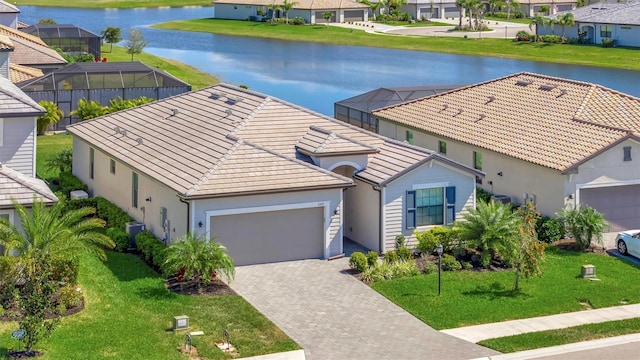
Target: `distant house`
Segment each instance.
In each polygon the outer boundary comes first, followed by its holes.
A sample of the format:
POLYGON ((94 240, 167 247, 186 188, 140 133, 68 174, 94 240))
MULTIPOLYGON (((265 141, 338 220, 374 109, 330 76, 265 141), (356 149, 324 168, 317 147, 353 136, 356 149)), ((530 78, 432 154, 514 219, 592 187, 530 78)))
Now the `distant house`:
POLYGON ((373 111, 389 106, 416 99, 451 90, 461 86, 441 85, 443 86, 425 86, 403 87, 380 88, 343 100, 339 101, 334 104, 334 117, 337 119, 376 133, 378 132, 378 125, 376 117, 372 115, 373 111))
POLYGON ((536 15, 548 15, 555 14, 559 12, 569 11, 575 9, 577 6, 577 0, 523 0, 519 1, 520 7, 527 17, 532 17, 536 15), (548 11, 543 11, 543 6, 548 8, 548 11))
POLYGON ((343 253, 343 238, 349 238, 374 251, 384 252, 395 249, 395 236, 406 235, 409 245, 416 245, 415 231, 451 223, 475 205, 475 178, 485 174, 434 152, 381 136, 266 95, 224 84, 220 84, 72 125, 67 130, 74 136, 73 171, 86 185, 92 195, 105 197, 124 209, 136 220, 145 223, 146 228, 168 243, 188 232, 215 238, 226 246, 238 265, 313 258, 329 258, 343 253))
MULTIPOLYGON (((369 7, 354 0, 328 0, 322 1, 306 0, 294 1, 293 9, 287 14, 289 19, 297 17, 301 17, 309 24, 323 23, 327 22, 322 15, 326 12, 329 12, 333 14, 329 21, 339 23, 353 21, 367 21, 369 7)), ((215 18, 224 19, 249 20, 260 21, 273 18, 285 18, 285 11, 279 10, 274 13, 268 9, 268 5, 283 5, 283 1, 277 0, 218 0, 214 2, 215 12, 215 18)))
POLYGON ((16 6, 7 2, 0 0, 0 24, 11 28, 18 29, 18 15, 20 11, 16 6))
POLYGON ((486 172, 486 178, 477 180, 479 186, 514 203, 533 202, 543 214, 552 216, 561 209, 587 204, 604 213, 613 231, 638 227, 640 206, 640 99, 594 84, 530 73, 519 73, 377 110, 373 114, 379 119, 379 134, 402 140, 410 138, 416 145, 438 150, 441 154, 461 163, 486 172))
POLYGON ((97 58, 101 58, 101 37, 87 30, 71 24, 35 24, 20 30, 26 33, 41 38, 45 43, 51 47, 61 49, 62 52, 75 55, 82 54, 91 54, 97 58))
MULTIPOLYGON (((621 46, 640 47, 640 1, 615 2, 601 2, 574 9, 568 12, 573 14, 575 25, 565 28, 565 37, 570 38, 578 38, 582 33, 586 43, 597 44, 601 44, 605 39, 615 41, 615 45, 621 46)), ((563 29, 558 25, 552 27, 539 27, 538 34, 543 35, 550 34, 561 35, 563 29)), ((563 13, 558 13, 550 18, 555 19, 563 13)))
POLYGON ((133 99, 143 96, 155 99, 161 99, 186 92, 192 90, 190 85, 161 70, 151 67, 139 62, 83 62, 72 64, 42 76, 19 82, 17 86, 35 101, 45 100, 54 102, 65 113, 65 117, 55 125, 56 129, 60 130, 77 121, 77 117, 70 115, 72 111, 77 109, 77 105, 80 99, 91 101, 96 101, 103 105, 109 105, 111 99, 121 98, 126 100, 133 99))
POLYGON ((11 42, 13 49, 11 53, 11 63, 39 69, 46 73, 60 68, 66 65, 67 61, 57 52, 49 47, 44 41, 37 37, 0 24, 0 35, 6 36, 11 42))

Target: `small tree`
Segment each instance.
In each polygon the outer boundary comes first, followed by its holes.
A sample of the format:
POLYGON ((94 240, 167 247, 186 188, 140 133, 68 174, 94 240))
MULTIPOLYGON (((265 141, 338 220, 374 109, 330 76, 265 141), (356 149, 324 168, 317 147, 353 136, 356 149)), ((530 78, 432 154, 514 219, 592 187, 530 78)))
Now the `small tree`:
POLYGON ((535 209, 532 203, 526 203, 518 212, 522 219, 519 228, 519 241, 515 242, 512 251, 504 253, 515 269, 514 291, 519 291, 519 279, 521 275, 527 279, 535 275, 542 276, 541 266, 544 259, 544 245, 539 242, 536 231, 536 225, 540 215, 535 209))
POLYGON ((49 158, 46 165, 46 169, 54 171, 58 171, 61 173, 67 172, 71 172, 72 168, 72 160, 73 152, 71 148, 66 148, 59 151, 49 158))
POLYGON ((574 17, 572 13, 566 13, 557 17, 557 22, 562 28, 561 37, 563 44, 565 41, 565 29, 567 26, 570 27, 574 25, 575 23, 574 17))
POLYGON ((266 6, 267 10, 269 10, 271 13, 271 17, 270 22, 273 23, 275 22, 275 17, 277 12, 282 10, 282 7, 279 5, 273 4, 271 4, 266 6))
POLYGON ((325 24, 327 27, 330 20, 333 17, 333 13, 328 11, 322 13, 324 20, 325 18, 326 24, 325 24))
POLYGON ((58 108, 57 104, 51 101, 41 100, 38 105, 42 106, 45 110, 45 114, 37 118, 37 133, 40 135, 44 134, 48 127, 57 123, 64 116, 64 112, 58 108))
POLYGON ((110 51, 108 52, 112 52, 113 43, 116 43, 122 41, 121 30, 119 27, 107 27, 105 30, 101 31, 101 35, 105 42, 110 44, 110 51))
POLYGON ((38 24, 45 25, 53 25, 58 23, 54 20, 55 19, 50 18, 43 18, 38 20, 38 24))
POLYGON ((131 54, 131 61, 133 61, 134 54, 140 54, 144 48, 149 43, 144 40, 142 32, 134 28, 130 30, 128 38, 125 44, 125 47, 128 54, 131 54))
POLYGON ((589 247, 591 243, 595 241, 598 245, 602 246, 602 234, 608 223, 605 219, 603 214, 586 205, 576 209, 564 209, 559 212, 558 216, 565 225, 566 230, 574 237, 577 250, 583 250, 589 247))
POLYGON ((99 103, 95 101, 88 101, 83 98, 78 101, 78 108, 75 110, 70 112, 70 115, 76 115, 82 120, 86 120, 101 116, 107 114, 107 108, 99 103))
POLYGON ((286 24, 288 24, 288 15, 289 11, 293 9, 294 6, 298 4, 298 3, 294 1, 284 0, 284 2, 282 8, 284 11, 285 12, 286 24))

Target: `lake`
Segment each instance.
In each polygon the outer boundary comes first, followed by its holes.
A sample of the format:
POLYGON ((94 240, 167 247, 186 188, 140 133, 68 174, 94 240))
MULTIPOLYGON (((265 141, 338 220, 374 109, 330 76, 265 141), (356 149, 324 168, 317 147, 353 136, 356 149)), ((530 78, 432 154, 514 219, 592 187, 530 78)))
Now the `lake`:
POLYGON ((213 7, 161 8, 157 9, 83 9, 22 6, 19 20, 33 25, 41 18, 52 18, 61 24, 74 24, 98 34, 108 26, 120 27, 125 39, 130 28, 139 28, 149 43, 144 51, 188 64, 219 77, 222 81, 238 85, 245 85, 254 90, 259 91, 331 116, 334 102, 381 87, 453 84, 467 84, 485 81, 517 72, 524 71, 596 83, 640 98, 640 71, 634 71, 494 58, 349 46, 342 46, 196 33, 153 29, 149 25, 173 20, 212 17, 213 7))

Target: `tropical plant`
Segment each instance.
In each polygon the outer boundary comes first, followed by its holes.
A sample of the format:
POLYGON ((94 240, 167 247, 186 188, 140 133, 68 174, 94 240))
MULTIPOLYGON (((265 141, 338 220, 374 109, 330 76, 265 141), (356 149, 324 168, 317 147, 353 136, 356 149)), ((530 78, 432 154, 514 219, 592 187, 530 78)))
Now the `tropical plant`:
POLYGON ((514 0, 506 0, 505 6, 507 11, 507 20, 509 20, 511 16, 511 11, 514 10, 520 9, 520 4, 518 1, 514 0))
POLYGON ((326 24, 325 24, 327 27, 330 20, 333 16, 333 13, 328 11, 322 13, 324 20, 325 18, 326 24))
POLYGON ((560 220, 564 223, 566 231, 574 237, 577 250, 583 250, 589 247, 591 243, 595 241, 598 245, 602 246, 602 234, 608 224, 604 217, 604 215, 593 208, 586 205, 578 208, 568 209, 563 209, 557 214, 560 220))
POLYGON ((542 16, 538 15, 536 15, 530 19, 529 28, 532 32, 533 30, 533 26, 535 26, 535 42, 538 42, 539 38, 539 27, 543 27, 548 25, 550 21, 546 18, 542 16))
POLYGON ((489 7, 489 11, 491 15, 491 16, 495 16, 495 14, 496 10, 500 10, 505 6, 505 2, 502 0, 488 0, 489 7))
POLYGON ((45 166, 47 170, 50 170, 54 172, 59 171, 60 173, 71 172, 72 168, 72 162, 73 152, 71 148, 65 148, 55 153, 52 157, 51 156, 48 160, 45 166))
POLYGON ((140 54, 146 45, 147 47, 148 42, 144 40, 142 32, 134 28, 129 31, 128 39, 125 43, 126 52, 131 55, 131 61, 133 61, 134 54, 140 54))
POLYGON ((38 135, 42 135, 46 131, 49 126, 57 123, 60 119, 64 117, 64 112, 58 108, 57 104, 51 101, 41 100, 38 105, 42 106, 45 110, 45 114, 37 118, 37 131, 38 135))
POLYGON ((518 214, 522 219, 519 228, 519 241, 515 243, 511 250, 504 253, 505 258, 515 267, 514 291, 519 291, 519 280, 521 275, 528 279, 534 275, 541 276, 542 272, 541 266, 544 259, 544 246, 538 239, 536 228, 536 224, 541 215, 535 209, 532 203, 528 203, 518 210, 518 214))
POLYGON ((76 115, 82 120, 86 120, 101 116, 107 114, 107 107, 103 106, 98 102, 93 100, 89 101, 83 98, 81 98, 78 103, 77 109, 70 112, 70 115, 76 115))
POLYGON ((14 200, 13 203, 22 227, 22 232, 14 225, 4 221, 0 223, 0 235, 10 240, 10 248, 22 256, 31 257, 41 253, 54 259, 61 258, 71 258, 77 256, 82 252, 92 253, 103 259, 107 258, 103 248, 113 248, 115 243, 101 231, 105 224, 103 220, 93 216, 97 210, 87 207, 68 211, 63 213, 64 208, 64 201, 59 202, 52 206, 47 207, 42 200, 34 196, 32 208, 28 209, 23 205, 14 200))
POLYGON ((487 203, 478 202, 476 209, 471 209, 463 215, 464 221, 458 221, 454 223, 454 229, 457 233, 460 240, 464 242, 467 247, 475 248, 480 252, 482 265, 486 267, 490 264, 492 259, 497 255, 508 250, 517 239, 521 220, 518 216, 514 214, 509 206, 500 202, 494 201, 487 203))
POLYGON ((373 21, 376 21, 376 17, 379 10, 384 4, 383 0, 377 1, 379 0, 374 1, 366 0, 358 0, 358 2, 366 5, 369 6, 372 12, 373 16, 373 21))
POLYGON ((284 2, 282 6, 282 8, 285 13, 286 24, 289 24, 289 20, 288 16, 290 10, 291 11, 295 5, 299 4, 298 3, 294 1, 284 0, 284 2))
POLYGON ((109 26, 104 30, 101 31, 101 36, 105 41, 105 42, 110 44, 110 51, 108 52, 112 52, 112 48, 114 43, 118 43, 122 40, 121 31, 122 30, 118 27, 113 27, 109 26))
POLYGON ((558 25, 562 27, 561 37, 563 42, 565 42, 565 28, 573 26, 575 22, 573 14, 568 12, 568 13, 563 14, 558 16, 556 21, 558 25))
POLYGON ((174 243, 165 250, 165 261, 161 266, 164 272, 168 274, 174 274, 182 271, 185 279, 191 279, 195 281, 199 287, 210 283, 214 275, 222 273, 229 282, 235 277, 235 267, 233 259, 227 253, 226 247, 212 239, 210 241, 201 235, 197 236, 191 233, 187 233, 181 237, 174 243))
POLYGON ((153 102, 156 100, 152 98, 148 98, 144 96, 135 99, 131 99, 125 100, 120 97, 115 98, 110 100, 110 105, 107 110, 108 113, 111 113, 131 108, 153 102))
POLYGON ((459 23, 457 28, 460 29, 462 29, 462 20, 464 12, 464 11, 466 7, 467 0, 456 0, 455 3, 455 4, 459 11, 459 23))
POLYGON ((269 10, 271 13, 271 17, 270 22, 273 23, 275 22, 275 16, 277 12, 282 10, 282 8, 281 6, 274 3, 275 4, 270 4, 266 6, 267 10, 269 10))

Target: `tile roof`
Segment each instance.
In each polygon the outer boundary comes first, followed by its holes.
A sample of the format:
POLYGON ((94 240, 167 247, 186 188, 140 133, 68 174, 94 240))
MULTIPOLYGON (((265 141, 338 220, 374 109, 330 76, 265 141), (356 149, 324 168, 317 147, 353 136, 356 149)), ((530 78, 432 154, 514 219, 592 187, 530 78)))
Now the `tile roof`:
POLYGON ((13 42, 14 50, 11 56, 11 62, 14 63, 27 66, 32 65, 62 65, 67 63, 62 56, 48 46, 40 39, 36 37, 0 24, 0 34, 5 35, 13 42))
MULTIPOLYGON (((364 9, 370 7, 354 0, 298 0, 293 4, 293 9, 309 9, 313 10, 328 9, 364 9)), ((213 4, 226 4, 249 5, 260 5, 265 6, 273 4, 283 5, 284 1, 282 0, 216 0, 213 4)))
POLYGON ((452 90, 463 85, 439 85, 437 86, 423 86, 378 88, 369 92, 336 102, 335 105, 340 105, 365 112, 370 113, 375 110, 400 103, 452 90))
POLYGON ((12 41, 10 40, 8 36, 1 34, 0 35, 0 51, 12 51, 14 50, 14 46, 12 41))
POLYGON ((27 176, 12 169, 5 165, 0 164, 0 208, 13 208, 12 198, 20 204, 32 204, 34 195, 39 198, 43 199, 45 203, 52 203, 57 201, 58 199, 44 182, 39 179, 27 176))
POLYGON ((34 68, 15 64, 10 64, 9 66, 10 74, 10 78, 13 83, 17 83, 33 79, 40 77, 44 75, 41 69, 34 68))
POLYGON ((558 16, 569 12, 573 14, 575 22, 586 22, 612 24, 631 25, 640 25, 640 1, 630 1, 626 2, 612 1, 607 2, 602 2, 584 6, 569 11, 561 12, 549 17, 554 19, 558 16))
POLYGON ((8 117, 13 115, 22 116, 39 116, 43 114, 44 110, 41 106, 22 91, 8 79, 0 76, 0 117, 8 117))
POLYGON ((520 73, 375 111, 375 116, 441 136, 463 142, 536 164, 566 172, 623 139, 640 136, 640 99, 594 84, 529 73, 520 73))
POLYGON ((296 146, 297 149, 310 156, 336 155, 341 154, 368 154, 377 152, 376 148, 356 140, 347 137, 333 131, 323 129, 316 126, 310 126, 308 131, 300 140, 296 146))
MULTIPOLYGON (((439 154, 377 135, 303 108, 262 94, 225 84, 220 84, 211 87, 176 96, 69 126, 68 131, 119 160, 173 189, 184 197, 213 197, 239 194, 279 192, 322 188, 351 186, 353 180, 314 166, 308 156, 296 151, 296 145, 302 144, 312 145, 310 134, 336 134, 336 149, 367 151, 370 163, 377 165, 362 175, 363 180, 374 182, 384 181, 428 158, 441 159, 439 154), (390 152, 374 151, 384 147, 394 148, 390 152)), ((467 169, 464 165, 454 165, 467 169)))

